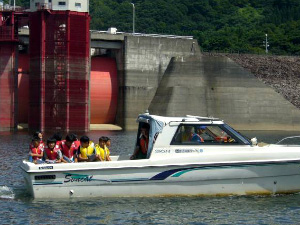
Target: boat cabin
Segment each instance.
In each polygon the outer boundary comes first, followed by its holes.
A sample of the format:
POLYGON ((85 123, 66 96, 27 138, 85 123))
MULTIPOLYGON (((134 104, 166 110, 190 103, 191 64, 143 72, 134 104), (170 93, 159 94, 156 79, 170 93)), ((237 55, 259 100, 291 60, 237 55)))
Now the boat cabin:
POLYGON ((147 158, 152 158, 155 153, 167 151, 176 153, 180 149, 187 147, 186 151, 191 147, 195 147, 194 150, 200 150, 204 146, 218 146, 251 145, 251 141, 242 135, 220 119, 207 117, 188 116, 184 117, 164 117, 146 114, 142 114, 138 116, 137 122, 139 122, 139 131, 137 134, 137 144, 141 135, 140 130, 144 123, 148 123, 150 127, 149 134, 149 143, 147 155, 147 158))

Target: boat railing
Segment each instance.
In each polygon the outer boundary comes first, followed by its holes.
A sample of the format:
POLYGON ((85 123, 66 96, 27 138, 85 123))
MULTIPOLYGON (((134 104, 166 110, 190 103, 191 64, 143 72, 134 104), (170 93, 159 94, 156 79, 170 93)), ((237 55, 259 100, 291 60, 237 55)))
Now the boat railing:
POLYGON ((209 117, 194 116, 192 115, 186 115, 186 117, 190 118, 194 118, 200 121, 204 121, 203 120, 205 121, 210 120, 208 121, 212 121, 221 120, 219 118, 209 117))
MULTIPOLYGON (((300 139, 300 136, 288 136, 290 137, 286 137, 277 142, 276 145, 280 145, 279 144, 283 145, 285 141, 286 142, 291 142, 292 139, 296 139, 299 138, 300 139)), ((298 145, 300 145, 300 140, 299 140, 297 144, 298 145)))

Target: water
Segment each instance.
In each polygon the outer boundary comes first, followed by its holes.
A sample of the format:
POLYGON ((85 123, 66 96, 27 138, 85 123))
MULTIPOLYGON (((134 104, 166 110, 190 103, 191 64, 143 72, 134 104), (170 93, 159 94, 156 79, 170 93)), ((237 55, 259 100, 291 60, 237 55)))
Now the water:
MULTIPOLYGON (((300 194, 267 196, 238 196, 216 197, 156 197, 134 198, 111 198, 44 200, 34 200, 27 193, 19 165, 21 160, 27 157, 30 136, 26 133, 19 132, 17 133, 0 133, 0 151, 1 155, 0 174, 0 224, 9 224, 13 223, 20 224, 95 224, 298 224, 300 220, 300 194)), ((135 132, 113 131, 115 132, 96 131, 88 134, 92 140, 96 140, 103 135, 111 137, 112 141, 111 152, 116 153, 130 154, 133 149, 136 136, 135 132)), ((249 137, 257 137, 260 142, 275 143, 285 136, 300 135, 300 132, 249 132, 242 132, 249 137)))

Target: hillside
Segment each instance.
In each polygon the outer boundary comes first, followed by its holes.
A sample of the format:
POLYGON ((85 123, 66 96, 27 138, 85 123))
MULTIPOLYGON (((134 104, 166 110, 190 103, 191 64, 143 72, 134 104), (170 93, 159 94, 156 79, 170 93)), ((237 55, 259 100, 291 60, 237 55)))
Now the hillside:
POLYGON ((300 55, 300 0, 191 0, 136 0, 132 1, 126 0, 90 0, 91 28, 98 30, 106 30, 110 27, 116 27, 119 31, 132 32, 132 23, 133 7, 131 1, 135 6, 135 32, 140 33, 152 33, 194 36, 198 41, 202 49, 206 51, 213 51, 211 50, 241 53, 262 53, 265 51, 264 40, 267 33, 270 53, 280 55, 288 54, 289 55, 300 55))

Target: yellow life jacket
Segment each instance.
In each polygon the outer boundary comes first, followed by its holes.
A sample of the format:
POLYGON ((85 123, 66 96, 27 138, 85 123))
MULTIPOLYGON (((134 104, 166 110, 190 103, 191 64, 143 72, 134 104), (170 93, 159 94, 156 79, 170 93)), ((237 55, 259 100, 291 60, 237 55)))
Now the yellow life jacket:
POLYGON ((94 144, 91 140, 89 143, 89 146, 86 148, 82 148, 84 147, 80 146, 80 151, 82 159, 83 158, 87 158, 89 156, 94 154, 95 153, 94 151, 95 147, 94 149, 94 144))
POLYGON ((96 154, 99 155, 100 155, 101 159, 104 161, 106 161, 106 156, 110 154, 110 153, 109 149, 105 146, 106 147, 102 148, 97 144, 95 146, 96 150, 96 154))

